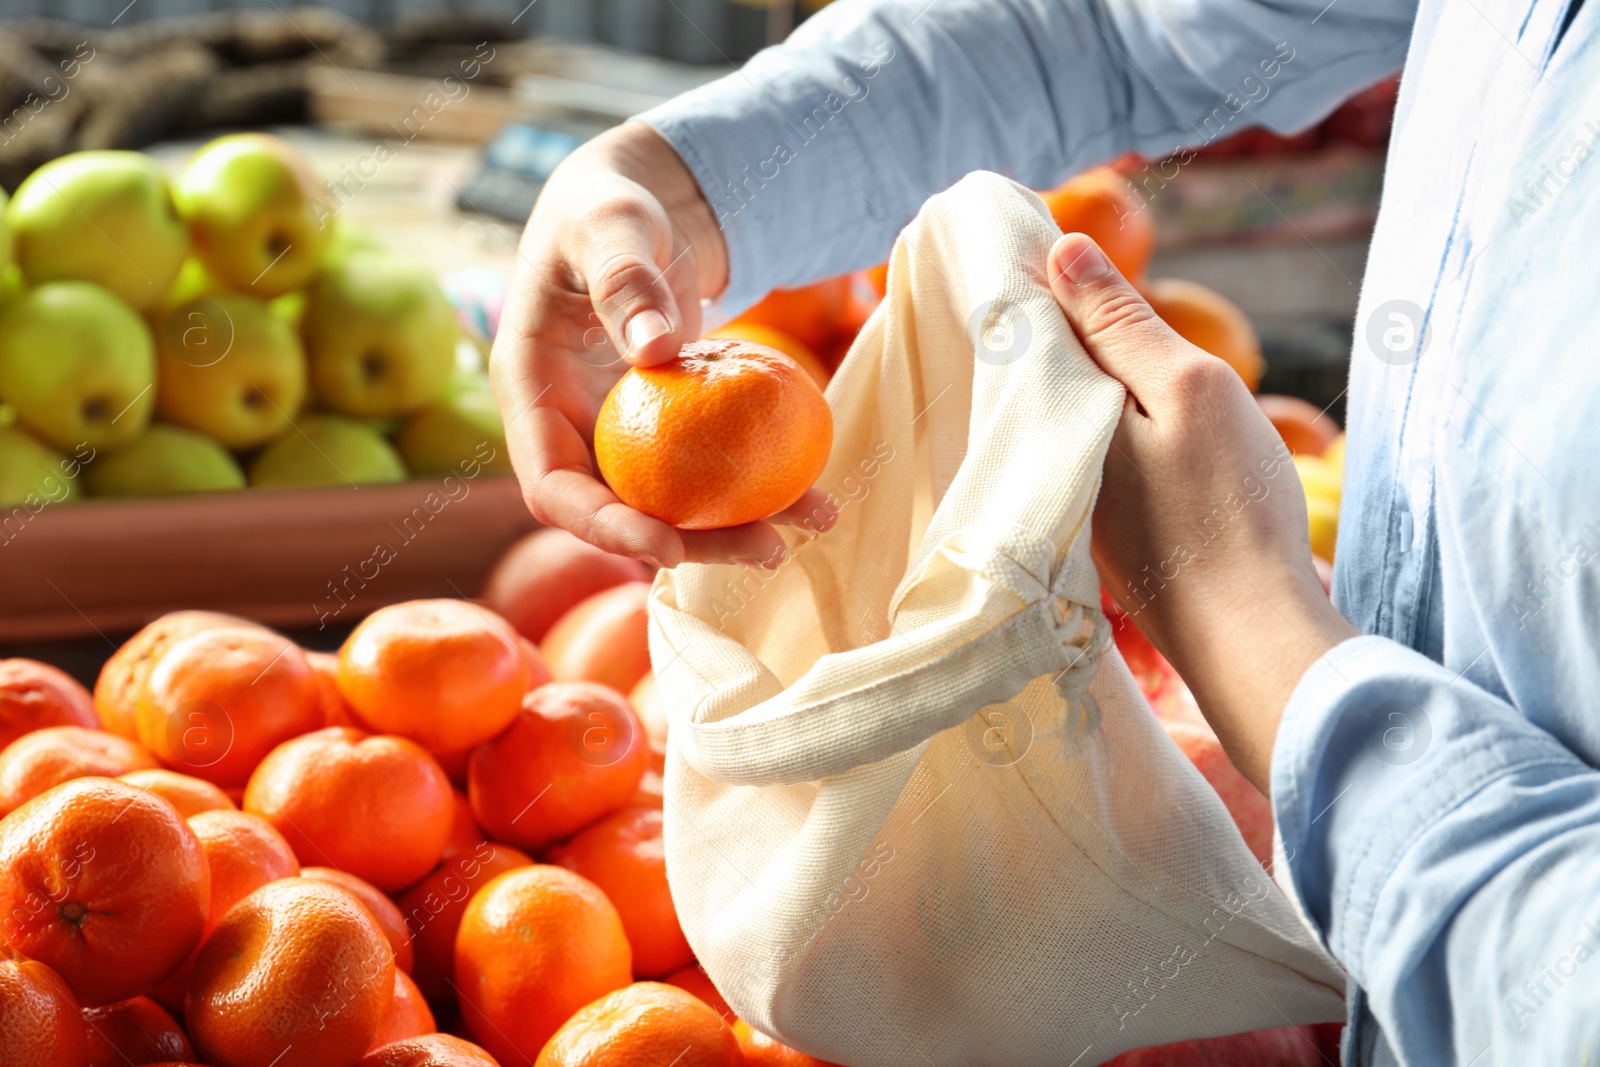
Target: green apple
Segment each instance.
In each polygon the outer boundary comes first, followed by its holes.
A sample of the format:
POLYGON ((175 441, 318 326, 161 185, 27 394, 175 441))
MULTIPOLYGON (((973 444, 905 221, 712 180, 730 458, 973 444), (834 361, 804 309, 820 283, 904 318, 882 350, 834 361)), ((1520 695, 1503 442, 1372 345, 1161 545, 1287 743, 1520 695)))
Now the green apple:
POLYGON ((125 446, 90 463, 86 475, 90 496, 171 496, 181 493, 206 493, 221 489, 244 489, 244 473, 225 448, 203 434, 158 422, 125 446))
POLYGON ((302 153, 280 137, 261 133, 242 133, 221 137, 202 147, 183 169, 176 182, 175 198, 197 252, 209 272, 229 287, 268 299, 302 287, 317 270, 331 234, 326 220, 330 211, 323 186, 302 153))
POLYGON ((310 285, 301 325, 314 393, 328 409, 355 416, 385 416, 416 412, 444 394, 455 364, 455 344, 459 331, 454 309, 428 266, 377 252, 355 252, 328 266, 310 285))
POLYGON ((183 221, 178 216, 165 172, 154 158, 134 151, 84 151, 63 156, 40 167, 22 182, 4 211, 16 258, 30 285, 65 280, 91 281, 106 288, 128 304, 140 309, 152 306, 166 293, 188 252, 188 238, 183 221))
POLYGON ((336 263, 352 253, 366 251, 386 251, 384 245, 374 232, 366 227, 343 216, 337 216, 328 224, 331 231, 330 241, 324 254, 323 267, 336 263))
POLYGON ((417 474, 459 474, 472 464, 492 473, 510 473, 512 469, 506 447, 504 428, 486 379, 474 374, 472 381, 449 391, 446 396, 410 418, 395 437, 395 445, 410 470, 417 474))
POLYGON ((379 434, 358 422, 336 416, 314 415, 299 419, 289 431, 261 451, 250 468, 250 485, 262 488, 339 486, 403 481, 407 475, 401 458, 379 434))
POLYGON ((83 443, 95 449, 111 449, 132 440, 145 430, 154 407, 155 355, 149 328, 139 314, 103 287, 84 281, 61 281, 42 284, 0 309, 0 394, 16 411, 19 422, 50 444, 70 450, 83 443))
POLYGON ((157 412, 167 420, 211 436, 231 449, 248 449, 281 435, 299 412, 306 395, 305 361, 299 340, 292 327, 272 312, 266 302, 245 294, 223 293, 182 304, 167 315, 157 332, 158 371, 157 412))
POLYGON ((267 303, 271 311, 298 333, 307 299, 305 290, 296 290, 272 299, 267 303))
MULTIPOLYGON (((35 511, 46 502, 58 502, 74 497, 77 492, 74 480, 65 474, 71 463, 62 455, 15 426, 0 426, 0 505, 7 508, 24 505, 35 511)), ((6 540, 4 528, 0 528, 0 541, 6 540)))
POLYGON ((8 289, 12 287, 11 276, 13 271, 17 269, 14 260, 14 242, 10 229, 5 220, 9 199, 4 190, 0 188, 0 274, 6 278, 6 285, 8 289))
POLYGON ((153 329, 157 329, 170 311, 182 304, 207 296, 211 296, 226 291, 226 287, 218 280, 207 272, 202 262, 194 256, 186 258, 166 293, 144 312, 153 329))
POLYGON ((27 292, 27 284, 21 269, 16 263, 12 262, 0 269, 0 306, 9 303, 27 292))

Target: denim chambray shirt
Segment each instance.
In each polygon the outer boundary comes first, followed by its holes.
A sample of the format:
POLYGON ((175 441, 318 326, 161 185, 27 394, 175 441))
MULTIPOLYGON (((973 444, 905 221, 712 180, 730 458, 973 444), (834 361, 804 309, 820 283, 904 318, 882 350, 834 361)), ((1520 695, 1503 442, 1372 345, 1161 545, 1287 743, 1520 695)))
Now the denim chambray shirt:
POLYGON ((1416 1067, 1600 1065, 1600 459, 1600 5, 1570 0, 897 0, 840 0, 739 72, 644 115, 683 155, 722 223, 730 254, 729 312, 766 291, 877 262, 925 198, 973 169, 996 169, 1036 188, 1131 149, 1158 158, 1256 124, 1287 132, 1312 124, 1352 91, 1404 67, 1382 205, 1356 317, 1349 392, 1349 441, 1334 600, 1365 636, 1344 643, 1307 671, 1285 712, 1273 763, 1273 794, 1291 895, 1353 980, 1349 1060, 1416 1067))

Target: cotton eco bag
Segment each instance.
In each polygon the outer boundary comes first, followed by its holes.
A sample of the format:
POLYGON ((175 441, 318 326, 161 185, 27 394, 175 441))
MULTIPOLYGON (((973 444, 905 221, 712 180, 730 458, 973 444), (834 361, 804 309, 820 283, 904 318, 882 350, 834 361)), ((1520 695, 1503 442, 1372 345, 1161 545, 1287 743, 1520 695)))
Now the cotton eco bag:
POLYGON ((1343 977, 1245 846, 1219 799, 1166 736, 1107 635, 1090 548, 1090 514, 1125 391, 1088 357, 1052 296, 1044 271, 1057 230, 1036 195, 994 174, 974 174, 930 201, 893 248, 888 293, 828 388, 836 435, 821 484, 842 502, 836 529, 796 535, 776 571, 689 564, 659 575, 650 603, 652 657, 670 720, 664 804, 668 874, 684 931, 708 973, 743 1019, 805 1052, 854 1067, 1090 1067, 1134 1046, 1343 1017, 1343 977))

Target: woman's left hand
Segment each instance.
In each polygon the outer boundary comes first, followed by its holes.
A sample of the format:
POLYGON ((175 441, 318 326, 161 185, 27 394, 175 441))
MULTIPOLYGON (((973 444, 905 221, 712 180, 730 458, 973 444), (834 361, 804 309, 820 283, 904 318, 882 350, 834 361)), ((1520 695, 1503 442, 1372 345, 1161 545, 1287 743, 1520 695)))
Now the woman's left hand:
POLYGON ((1129 394, 1108 455, 1093 520, 1093 552, 1104 585, 1183 676, 1236 766, 1263 791, 1268 789, 1272 746, 1283 709, 1299 678, 1317 658, 1356 631, 1336 612, 1320 585, 1312 561, 1304 496, 1289 452, 1236 373, 1227 364, 1177 336, 1086 235, 1067 234, 1052 247, 1049 272, 1053 292, 1092 359, 1127 388, 1129 394))

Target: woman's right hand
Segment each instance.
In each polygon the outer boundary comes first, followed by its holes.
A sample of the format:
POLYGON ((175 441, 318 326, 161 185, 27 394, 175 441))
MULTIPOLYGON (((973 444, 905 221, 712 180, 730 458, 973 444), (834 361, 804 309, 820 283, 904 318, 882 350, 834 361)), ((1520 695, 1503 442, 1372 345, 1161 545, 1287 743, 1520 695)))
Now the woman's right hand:
MULTIPOLYGON (((519 258, 489 365, 511 457, 527 504, 536 518, 607 550, 669 567, 683 561, 775 563, 783 554, 783 541, 766 521, 712 531, 681 531, 623 504, 596 475, 591 452, 594 423, 604 397, 628 366, 651 366, 674 358, 683 344, 701 335, 701 299, 721 293, 727 277, 726 247, 709 204, 678 154, 649 126, 631 121, 582 146, 557 168, 542 191, 520 241, 519 258)), ((815 488, 773 521, 817 521, 830 511, 815 488)))

